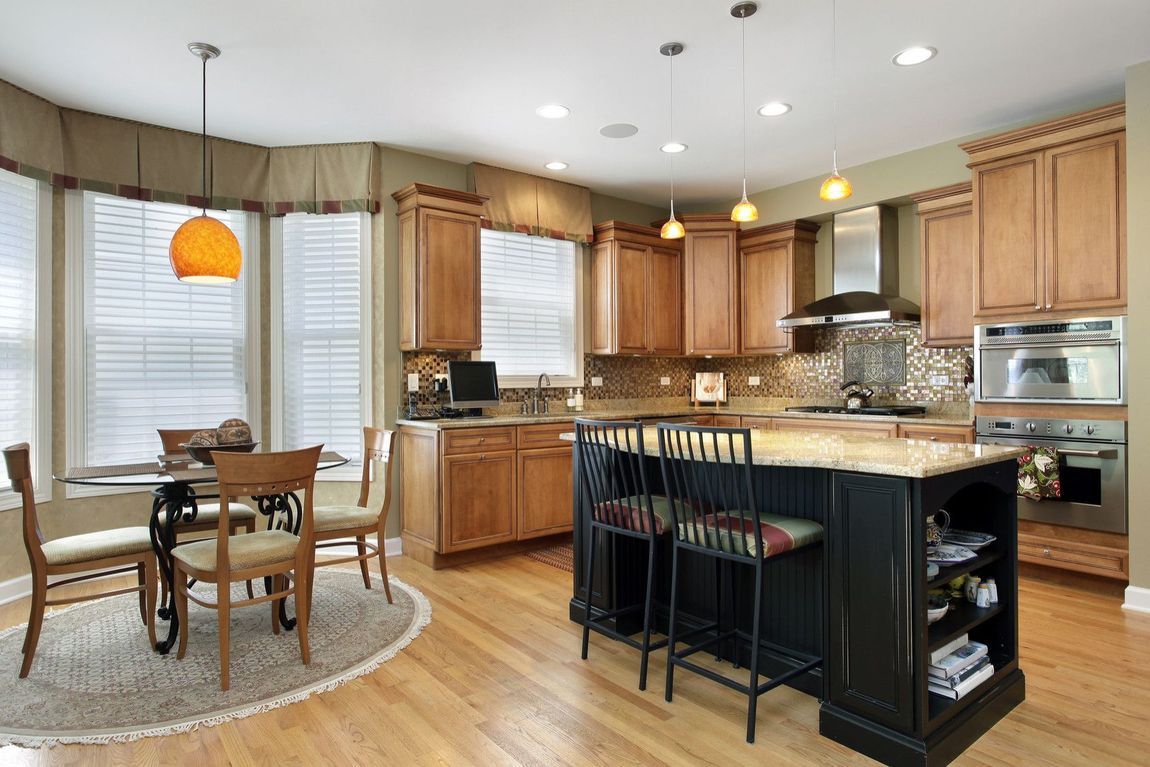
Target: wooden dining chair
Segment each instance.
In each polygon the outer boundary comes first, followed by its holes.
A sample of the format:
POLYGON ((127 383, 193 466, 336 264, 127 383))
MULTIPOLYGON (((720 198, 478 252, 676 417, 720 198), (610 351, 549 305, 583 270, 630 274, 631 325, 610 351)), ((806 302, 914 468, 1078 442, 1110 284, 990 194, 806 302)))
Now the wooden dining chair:
POLYGON ((391 503, 393 456, 396 433, 391 430, 382 430, 364 426, 364 456, 359 498, 356 506, 323 506, 314 508, 315 550, 343 545, 346 540, 354 537, 358 554, 336 558, 315 559, 314 566, 327 566, 358 561, 366 589, 371 588, 368 560, 377 556, 385 593, 389 603, 393 603, 389 582, 384 544, 386 523, 391 503), (371 465, 375 460, 384 463, 384 494, 379 507, 369 507, 371 465), (372 543, 365 538, 369 535, 376 535, 376 542, 372 543))
MULTIPOLYGON (((197 501, 197 513, 194 521, 188 522, 178 517, 176 521, 176 534, 195 532, 215 532, 218 526, 220 511, 220 503, 204 503, 197 501)), ((254 532, 256 527, 257 513, 248 506, 233 502, 230 509, 229 532, 233 534, 254 532)), ((178 454, 186 452, 180 445, 189 441, 192 435, 202 429, 156 429, 161 441, 164 454, 178 454)), ((159 521, 161 525, 166 524, 166 517, 161 517, 159 521)), ((204 498, 215 498, 216 496, 209 495, 204 498)))
POLYGON ((273 633, 279 633, 279 605, 285 598, 294 595, 298 636, 303 664, 310 664, 308 638, 309 578, 313 553, 313 484, 322 445, 293 451, 249 454, 213 452, 222 500, 216 538, 181 544, 172 551, 175 570, 173 579, 180 627, 177 659, 185 658, 188 635, 188 601, 218 612, 222 690, 229 690, 230 614, 232 608, 270 602, 273 633), (230 498, 241 496, 269 496, 300 492, 304 493, 297 535, 283 529, 272 529, 239 536, 230 535, 230 498), (230 583, 270 577, 272 586, 265 595, 232 602, 230 583), (190 593, 188 577, 203 583, 216 583, 216 600, 213 604, 190 593))
POLYGON ((138 593, 141 618, 147 629, 151 648, 156 644, 155 619, 157 581, 157 560, 147 527, 128 527, 67 536, 46 542, 40 528, 31 477, 29 444, 21 443, 3 449, 5 462, 13 490, 21 495, 23 510, 23 536, 31 567, 32 589, 30 615, 22 651, 24 656, 19 677, 26 678, 32 665, 42 626, 46 606, 61 605, 129 593, 138 593), (137 573, 138 586, 67 598, 47 599, 47 591, 52 588, 132 571, 137 573), (49 584, 48 576, 69 575, 74 576, 49 584))

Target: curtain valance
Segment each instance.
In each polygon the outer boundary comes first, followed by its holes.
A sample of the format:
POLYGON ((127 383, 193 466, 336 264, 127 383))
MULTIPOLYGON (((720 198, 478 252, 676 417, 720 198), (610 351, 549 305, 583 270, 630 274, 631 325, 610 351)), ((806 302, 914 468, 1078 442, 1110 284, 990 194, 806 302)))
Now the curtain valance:
POLYGON ((592 241, 590 192, 588 188, 474 162, 468 167, 472 191, 490 197, 485 206, 484 226, 504 231, 517 231, 533 235, 585 243, 592 241))

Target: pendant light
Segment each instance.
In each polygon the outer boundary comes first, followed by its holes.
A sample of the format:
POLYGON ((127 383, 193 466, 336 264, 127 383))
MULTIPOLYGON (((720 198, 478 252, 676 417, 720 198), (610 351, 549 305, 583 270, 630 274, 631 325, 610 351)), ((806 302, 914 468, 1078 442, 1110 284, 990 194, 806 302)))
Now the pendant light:
POLYGON ((207 170, 206 115, 206 62, 221 55, 219 49, 207 43, 190 43, 187 48, 202 61, 202 214, 188 220, 177 229, 170 242, 169 255, 172 270, 181 282, 196 284, 233 284, 239 277, 242 264, 242 252, 238 240, 226 224, 206 214, 207 196, 206 182, 207 170))
POLYGON ((826 201, 835 201, 845 199, 851 196, 853 192, 852 186, 848 180, 839 174, 837 166, 837 0, 832 0, 832 132, 833 141, 832 173, 822 184, 819 193, 820 199, 826 201))
POLYGON ((752 222, 757 220, 759 216, 756 206, 749 201, 747 196, 746 173, 747 140, 746 135, 746 102, 745 37, 745 19, 757 11, 757 2, 740 2, 731 7, 730 12, 732 16, 740 19, 741 45, 742 94, 740 104, 740 114, 742 122, 743 142, 743 183, 741 200, 731 211, 731 220, 737 222, 752 222))
MULTIPOLYGON (((674 203, 674 153, 669 153, 670 179, 670 218, 661 226, 660 237, 664 239, 682 239, 685 235, 684 225, 675 218, 674 203)), ((673 118, 674 87, 673 82, 673 58, 684 51, 684 47, 681 43, 672 42, 663 44, 658 51, 669 59, 670 69, 669 130, 668 145, 674 141, 673 118)))

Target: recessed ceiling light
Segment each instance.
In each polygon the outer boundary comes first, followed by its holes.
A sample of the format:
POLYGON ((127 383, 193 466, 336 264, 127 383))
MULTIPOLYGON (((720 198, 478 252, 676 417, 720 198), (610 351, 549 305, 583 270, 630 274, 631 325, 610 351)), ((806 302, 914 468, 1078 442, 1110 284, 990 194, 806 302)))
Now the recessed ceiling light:
POLYGON ((616 123, 603 126, 599 131, 601 135, 605 137, 618 139, 625 138, 635 135, 638 131, 637 126, 626 123, 616 123))
POLYGON ((559 119, 567 117, 570 113, 570 109, 562 105, 556 104, 547 104, 537 108, 535 111, 538 116, 549 119, 559 119))
POLYGON ((686 144, 679 142, 669 142, 664 144, 660 148, 660 150, 665 153, 679 153, 684 152, 688 148, 686 144))
POLYGON ((937 55, 937 49, 932 47, 914 46, 899 52, 892 59, 892 63, 898 66, 914 66, 925 62, 937 55))
POLYGON ((569 167, 568 163, 560 161, 552 161, 545 164, 545 167, 550 170, 557 171, 565 170, 569 167))
POLYGON ((775 117, 783 115, 791 111, 792 107, 790 104, 777 101, 772 101, 761 106, 757 111, 760 116, 769 117, 775 117))

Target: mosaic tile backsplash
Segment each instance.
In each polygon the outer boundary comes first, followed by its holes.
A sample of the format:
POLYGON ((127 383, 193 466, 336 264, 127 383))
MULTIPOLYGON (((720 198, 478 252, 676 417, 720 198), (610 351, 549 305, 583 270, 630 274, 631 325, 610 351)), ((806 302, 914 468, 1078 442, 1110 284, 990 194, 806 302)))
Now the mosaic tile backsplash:
MULTIPOLYGON (((963 381, 973 350, 969 347, 939 349, 922 347, 920 329, 916 326, 816 330, 815 353, 742 357, 691 358, 675 357, 633 357, 585 356, 585 397, 589 400, 610 400, 689 396, 690 383, 696 371, 721 371, 727 373, 729 397, 780 397, 832 402, 841 400, 839 388, 844 381, 845 346, 865 343, 892 350, 905 344, 905 356, 902 360, 904 379, 887 369, 893 383, 867 382, 875 391, 875 403, 908 402, 964 402, 970 399, 963 381), (948 384, 931 384, 933 376, 946 376, 948 384), (603 387, 590 387, 591 377, 602 377, 603 387), (748 382, 749 376, 760 376, 760 385, 751 387, 748 382), (660 385, 660 377, 670 378, 670 385, 660 385)), ((420 379, 419 404, 424 405, 435 403, 432 381, 434 374, 445 373, 449 359, 470 359, 469 353, 432 353, 404 352, 404 374, 419 373, 420 379)), ((507 403, 521 402, 531 389, 503 389, 500 398, 507 403)), ((565 397, 565 389, 549 389, 551 399, 565 397)))

